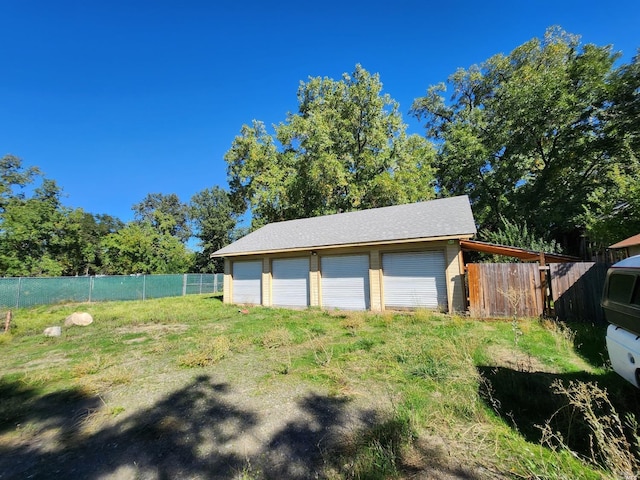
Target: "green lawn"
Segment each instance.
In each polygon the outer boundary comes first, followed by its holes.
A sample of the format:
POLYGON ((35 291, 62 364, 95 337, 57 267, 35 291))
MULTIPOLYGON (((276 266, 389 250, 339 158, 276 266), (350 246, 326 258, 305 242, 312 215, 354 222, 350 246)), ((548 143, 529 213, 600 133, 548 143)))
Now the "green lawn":
POLYGON ((302 311, 223 305, 219 297, 198 295, 145 301, 46 306, 14 311, 13 333, 0 335, 3 366, 0 381, 0 478, 48 477, 52 474, 82 478, 288 478, 442 478, 615 478, 638 473, 634 419, 639 417, 640 394, 607 367, 603 327, 564 325, 533 319, 478 320, 423 311, 386 313, 302 311), (44 327, 63 324, 66 316, 74 311, 89 311, 96 321, 88 327, 65 327, 60 338, 43 337, 44 327))

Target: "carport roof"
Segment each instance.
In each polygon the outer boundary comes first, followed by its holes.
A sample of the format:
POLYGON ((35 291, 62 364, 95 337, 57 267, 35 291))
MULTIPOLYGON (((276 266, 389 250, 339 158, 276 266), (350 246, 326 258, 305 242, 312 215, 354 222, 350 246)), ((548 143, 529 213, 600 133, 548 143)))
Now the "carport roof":
POLYGON ((323 248, 366 244, 389 243, 440 238, 471 238, 477 231, 467 195, 422 202, 286 221, 269 224, 253 232, 233 243, 215 252, 212 256, 219 257, 323 248))
POLYGON ((609 246, 610 249, 617 249, 624 248, 632 246, 640 245, 640 233, 635 235, 609 246))

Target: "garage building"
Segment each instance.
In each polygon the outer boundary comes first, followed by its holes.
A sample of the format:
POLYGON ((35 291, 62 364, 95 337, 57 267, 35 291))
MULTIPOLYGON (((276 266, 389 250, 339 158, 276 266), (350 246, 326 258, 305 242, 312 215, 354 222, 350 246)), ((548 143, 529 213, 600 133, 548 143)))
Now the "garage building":
POLYGON ((472 238, 477 231, 467 195, 429 201, 273 223, 265 226, 214 253, 214 257, 224 257, 224 303, 300 308, 308 306, 333 309, 381 311, 385 309, 426 308, 447 311, 465 311, 466 299, 463 281, 464 269, 459 241, 472 238))

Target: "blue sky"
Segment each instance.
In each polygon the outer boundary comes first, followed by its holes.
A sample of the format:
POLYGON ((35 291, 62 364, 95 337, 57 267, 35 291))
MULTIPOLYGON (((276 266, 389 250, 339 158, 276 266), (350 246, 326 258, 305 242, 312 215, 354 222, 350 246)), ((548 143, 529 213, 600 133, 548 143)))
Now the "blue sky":
POLYGON ((407 115, 412 102, 431 85, 445 80, 458 68, 482 62, 496 53, 506 53, 533 37, 542 37, 548 26, 557 25, 582 37, 582 42, 613 46, 627 63, 640 47, 640 11, 636 1, 461 1, 454 2, 408 1, 242 1, 68 1, 0 0, 3 44, 0 50, 0 101, 0 155, 10 153, 22 158, 25 165, 35 165, 63 188, 65 205, 95 214, 106 213, 127 221, 132 219, 131 207, 150 193, 176 194, 185 202, 198 192, 216 185, 226 186, 226 166, 223 157, 243 124, 258 119, 269 125, 284 121, 288 111, 295 111, 298 84, 312 76, 338 78, 359 63, 371 73, 379 73, 385 92, 399 103, 410 133, 422 133, 421 125, 407 115))

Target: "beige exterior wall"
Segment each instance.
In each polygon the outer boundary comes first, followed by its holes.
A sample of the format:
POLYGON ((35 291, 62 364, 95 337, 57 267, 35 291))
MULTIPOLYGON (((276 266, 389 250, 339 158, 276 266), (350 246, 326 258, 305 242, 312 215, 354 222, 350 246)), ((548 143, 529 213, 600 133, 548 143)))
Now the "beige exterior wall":
POLYGON ((272 278, 271 271, 271 263, 269 258, 262 258, 262 277, 261 281, 262 289, 262 304, 265 306, 272 306, 272 297, 271 282, 272 278))
POLYGON ((310 262, 309 285, 310 293, 309 291, 310 307, 316 307, 320 306, 320 284, 319 261, 319 257, 316 252, 316 254, 310 254, 310 262))
POLYGON ((464 273, 460 267, 460 258, 461 250, 458 242, 449 241, 445 251, 446 273, 447 282, 448 308, 448 312, 462 312, 466 310, 466 294, 464 284, 464 273))
MULTIPOLYGON (((310 261, 309 284, 310 291, 309 296, 310 306, 317 307, 322 306, 320 255, 361 254, 369 254, 370 310, 375 311, 384 310, 383 275, 381 259, 383 253, 396 252, 442 251, 445 257, 448 306, 448 312, 460 312, 466 310, 466 295, 464 285, 464 267, 461 260, 461 250, 457 239, 425 242, 403 243, 369 246, 326 248, 306 252, 272 253, 257 255, 253 259, 260 259, 263 265, 262 276, 262 299, 264 307, 272 305, 271 284, 271 262, 277 258, 286 258, 308 256, 310 261)), ((233 296, 233 289, 232 266, 234 258, 225 258, 224 303, 231 303, 233 296)), ((236 257, 240 260, 248 260, 251 256, 236 257)))
POLYGON ((631 246, 628 248, 629 256, 631 256, 640 255, 640 245, 633 245, 635 246, 631 246))
POLYGON ((225 257, 224 262, 224 269, 223 292, 223 303, 232 303, 233 295, 232 286, 233 288, 232 275, 232 267, 231 260, 225 257))
POLYGON ((372 249, 369 253, 370 261, 369 271, 370 303, 370 309, 373 311, 380 311, 383 309, 382 294, 382 284, 381 257, 379 249, 372 249))

